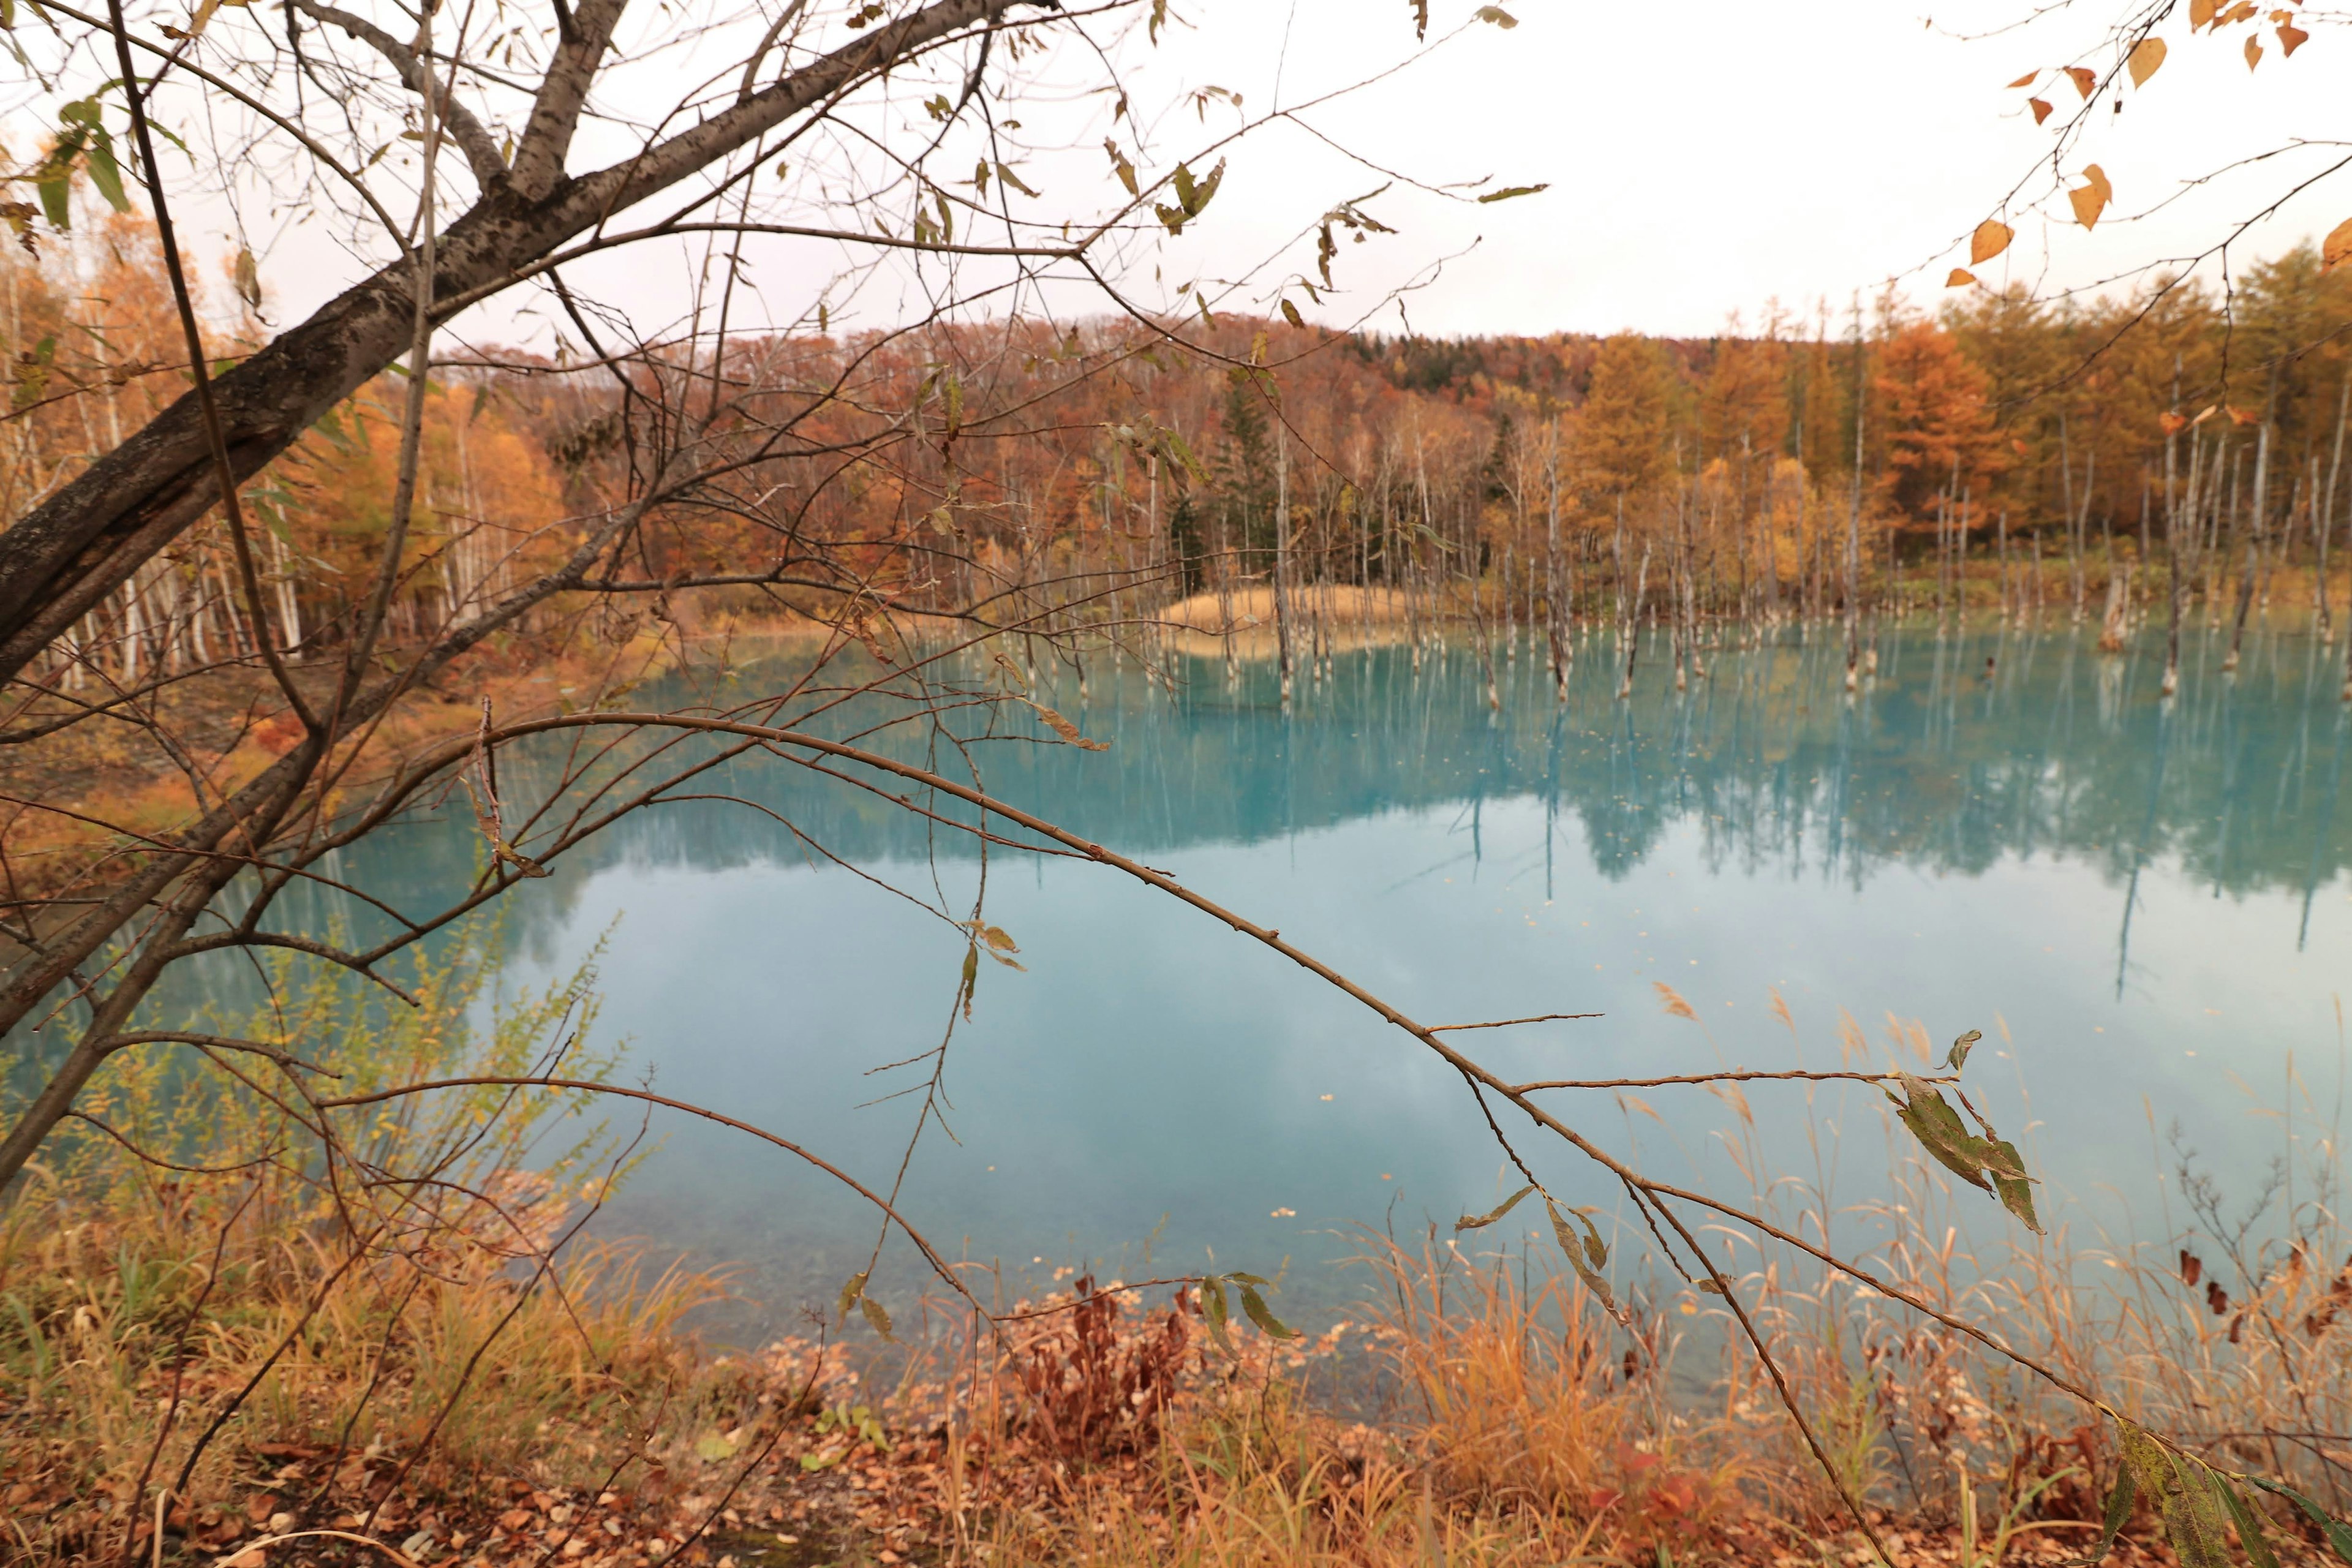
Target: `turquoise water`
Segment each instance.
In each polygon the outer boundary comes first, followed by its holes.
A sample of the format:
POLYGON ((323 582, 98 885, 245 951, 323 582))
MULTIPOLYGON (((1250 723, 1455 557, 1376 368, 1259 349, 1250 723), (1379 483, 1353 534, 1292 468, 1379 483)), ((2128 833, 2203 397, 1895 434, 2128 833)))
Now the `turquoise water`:
MULTIPOLYGON (((2276 1118, 2292 1058, 2322 1110, 2339 1103, 2344 1052, 2335 994, 2352 982, 2352 757, 2336 650, 2293 635, 2257 639, 2234 679, 2195 640, 2180 695, 2159 702, 2155 644, 2110 659, 2065 635, 1953 637, 1889 636, 1877 678, 1849 700, 1839 649, 1822 642, 1712 655, 1713 678, 1676 695, 1652 649, 1632 700, 1618 702, 1605 643, 1586 649, 1563 705, 1530 649, 1501 661, 1502 709, 1489 712, 1477 660, 1458 647, 1415 668, 1402 648, 1347 653, 1283 710, 1270 668, 1193 660, 1175 698, 1103 663, 1043 694, 1108 751, 992 741, 975 752, 992 793, 1139 858, 1282 933, 1423 1022, 1598 1011, 1603 1017, 1454 1037, 1513 1076, 1584 1078, 1838 1063, 1842 1010, 1885 1061, 1890 1013, 1937 1040, 1983 1028, 1972 1092, 2047 1181, 2044 1207, 2078 1225, 2147 1225, 2175 1134, 2232 1191, 2250 1190, 2293 1128, 2276 1118), (1686 998, 1696 1022, 1666 1012, 1659 982, 1686 998)), ((688 802, 632 817, 517 901, 511 984, 566 972, 603 938, 604 1021, 660 1091, 761 1123, 887 1189, 916 1121, 929 1063, 887 1068, 946 1043, 943 1128, 928 1127, 904 1178, 904 1211, 948 1252, 1007 1262, 1017 1278, 1098 1258, 1136 1278, 1147 1237, 1159 1270, 1288 1268, 1286 1299, 1309 1317, 1349 1289, 1329 1267, 1355 1223, 1415 1228, 1493 1202, 1502 1159, 1461 1081, 1411 1039, 1266 949, 1114 871, 998 848, 987 858, 985 918, 1017 939, 1024 972, 982 964, 969 1021, 952 1016, 965 946, 960 931, 877 881, 967 914, 983 868, 971 842, 856 790, 770 761, 738 761, 693 786, 761 803, 688 802)), ((824 1179, 738 1135, 657 1116, 664 1142, 601 1223, 709 1261, 740 1262, 744 1331, 779 1328, 865 1263, 871 1217, 824 1179)), ((1875 1093, 1757 1084, 1748 1091, 1769 1164, 1833 1176, 1840 1201, 1864 1202, 1884 1184, 1875 1093)), ((1656 1121, 1601 1092, 1549 1095, 1582 1131, 1669 1175, 1748 1191, 1721 1139, 1727 1107, 1688 1089, 1641 1091, 1656 1121)), ((422 888, 473 852, 463 816, 417 826, 349 869, 377 889, 422 888)), ((1565 1195, 1613 1207, 1589 1165, 1522 1139, 1565 1195)), ((901 1259, 877 1282, 904 1292, 919 1281, 901 1259)), ((757 666, 740 671, 730 700, 761 689, 757 666)))

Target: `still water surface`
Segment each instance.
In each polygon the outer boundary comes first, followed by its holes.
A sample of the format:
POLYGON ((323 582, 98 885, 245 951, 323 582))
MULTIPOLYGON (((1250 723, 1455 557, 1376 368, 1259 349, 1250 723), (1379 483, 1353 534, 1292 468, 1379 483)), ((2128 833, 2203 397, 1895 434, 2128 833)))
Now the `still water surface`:
MULTIPOLYGON (((1988 1034, 1969 1079, 2047 1182, 2044 1208, 2078 1226, 2148 1224, 2174 1133, 2231 1188, 2249 1190, 2277 1149, 2290 1054, 2322 1109, 2337 1103, 2344 1061, 2335 994, 2352 987, 2352 746, 2334 651, 2291 635, 2261 641, 2234 679, 2200 646, 2176 700, 2157 700, 2158 646, 2106 659, 2071 637, 1891 636, 1877 679, 1850 700, 1827 643, 1717 655, 1712 678, 1678 697, 1653 663, 1631 702, 1615 702, 1604 644, 1584 654, 1564 706, 1529 652, 1505 663, 1502 710, 1489 712, 1476 660, 1457 649, 1416 669, 1398 647, 1345 653, 1284 712, 1270 669, 1195 660, 1175 699, 1104 668, 1045 695, 1109 750, 997 743, 980 752, 992 792, 1155 866, 1291 939, 1424 1022, 1599 1011, 1602 1018, 1454 1037, 1513 1076, 1586 1078, 1837 1063, 1842 1010, 1885 1060, 1890 1014, 1943 1041, 1970 1026, 1988 1034), (1663 1009, 1661 982, 1688 1000, 1696 1023, 1663 1009)), ((944 1079, 953 1140, 928 1131, 906 1175, 905 1209, 940 1244, 1029 1273, 1098 1258, 1134 1271, 1148 1237, 1160 1268, 1290 1267, 1286 1300, 1309 1319, 1346 1294, 1329 1266, 1353 1221, 1418 1226, 1494 1201, 1501 1159, 1461 1083, 1412 1040, 1279 957, 1172 900, 1097 867, 995 851, 987 860, 986 918, 1018 939, 1024 972, 982 964, 971 1021, 956 1020, 944 1079)), ((805 850, 767 816, 711 801, 637 816, 516 905, 515 984, 568 972, 603 938, 604 1021, 662 1091, 764 1124, 887 1189, 914 1121, 923 1068, 873 1070, 932 1048, 948 1029, 965 943, 947 923, 805 850)), ((845 1195, 762 1147, 695 1124, 656 1121, 667 1141, 605 1218, 606 1230, 745 1266, 745 1332, 780 1327, 864 1263, 873 1227, 845 1195)), ((968 907, 982 865, 969 844, 843 786, 772 764, 737 766, 702 786, 756 799, 869 876, 968 907)), ((1872 1090, 1821 1095, 1812 1142, 1801 1089, 1758 1084, 1751 1093, 1767 1153, 1862 1202, 1883 1187, 1884 1145, 1872 1090)), ((1601 1093, 1553 1095, 1583 1130, 1659 1170, 1747 1190, 1713 1132, 1729 1113, 1694 1089, 1657 1089, 1654 1121, 1601 1093)), ((373 870, 395 878, 467 852, 466 821, 420 826, 373 870)), ((1573 1156, 1542 1154, 1539 1169, 1579 1201, 1614 1205, 1573 1156)))

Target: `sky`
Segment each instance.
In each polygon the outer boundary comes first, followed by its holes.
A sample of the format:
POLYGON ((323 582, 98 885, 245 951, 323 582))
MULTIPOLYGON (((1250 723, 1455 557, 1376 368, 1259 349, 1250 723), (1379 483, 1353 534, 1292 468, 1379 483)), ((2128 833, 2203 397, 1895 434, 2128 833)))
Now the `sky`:
MULTIPOLYGON (((1515 28, 1475 26, 1398 79, 1313 119, 1316 127, 1377 163, 1438 183, 1493 174, 1501 184, 1549 184, 1542 195, 1468 209, 1422 197, 1392 204, 1403 233, 1379 247, 1391 284, 1428 259, 1468 249, 1406 302, 1414 326, 1441 333, 1641 331, 1687 336, 1715 333, 1738 311, 1752 326, 1773 300, 1795 314, 1895 279, 1916 302, 1934 301, 1973 227, 2040 166, 2027 196, 2049 197, 2053 131, 2083 100, 2054 67, 2114 65, 2102 33, 2126 7, 2085 0, 2004 37, 1969 38, 2034 10, 2022 1, 1925 10, 1895 0, 1811 0, 1802 7, 1702 0, 1666 8, 1574 0, 1512 0, 1515 28), (2045 129, 2025 109, 2032 92, 2056 109, 2045 129), (2035 68, 2045 73, 2032 90, 2005 86, 2035 68)), ((2068 174, 2097 161, 2114 184, 2115 205, 2095 231, 2010 206, 2018 237, 2009 256, 1979 271, 1991 284, 2016 278, 2044 290, 2084 287, 2164 257, 2195 255, 2343 149, 2294 154, 2183 196, 2183 182, 2292 140, 2346 136, 2343 56, 2352 34, 2322 29, 2289 61, 2264 27, 2265 57, 2250 71, 2241 50, 2248 29, 2191 38, 2184 14, 2160 26, 2167 62, 2064 161, 2068 174)), ((1177 46, 1188 67, 1270 102, 1279 60, 1284 102, 1295 102, 1412 47, 1404 0, 1259 0, 1251 5, 1195 5, 1202 26, 1177 46)), ((1329 156, 1291 135, 1282 153, 1240 159, 1221 198, 1220 239, 1235 256, 1280 231, 1310 168, 1321 190, 1347 185, 1329 156)), ((2352 173, 2318 186, 2245 237, 2242 256, 2273 254, 2352 215, 2352 173)), ((1472 7, 1436 5, 1433 36, 1472 7)))
MULTIPOLYGON (((1249 119, 1291 110, 1232 147, 1216 202, 1181 238, 1129 248, 1119 278, 1141 305, 1181 308, 1177 286, 1203 279, 1220 309, 1270 313, 1286 298, 1312 321, 1441 334, 1633 331, 1690 337, 1760 325, 1774 307, 1801 322, 1894 282, 1915 305, 1933 305, 1981 218, 2004 214, 2018 234, 2010 252, 1978 270, 1989 285, 2021 279, 2043 293, 2123 287, 2151 262, 2199 255, 2347 149, 2311 145, 2189 185, 2240 159, 2340 134, 2347 30, 2324 26, 2289 60, 2265 23, 2256 68, 2242 54, 2249 28, 2191 37, 2184 11, 2159 25, 2168 59, 2059 161, 2069 184, 2094 161, 2112 182, 2116 202, 2095 231, 2073 224, 2050 164, 2057 129, 2083 102, 2055 67, 2114 68, 2111 26, 2147 0, 2071 0, 2035 18, 2034 0, 1962 0, 1930 13, 1899 0, 1812 0, 1801 6, 1692 0, 1670 9, 1586 0, 1506 0, 1507 27, 1465 0, 1432 0, 1428 44, 1415 40, 1412 0, 1177 0, 1157 46, 1132 31, 1112 57, 1143 123, 1113 127, 1147 170, 1164 169, 1249 119), (1318 301, 1285 279, 1311 272, 1313 222, 1337 202, 1383 187, 1365 209, 1398 232, 1340 247, 1334 293, 1318 301), (1423 189, 1484 180, 1542 192, 1486 205, 1423 189), (1211 83, 1241 96, 1192 110, 1185 95, 1211 83), (2030 91, 2056 107, 2047 128, 2026 112, 2030 91)), ((1036 64, 1025 178, 1044 194, 1032 211, 1094 211, 1112 191, 1092 58, 1068 52, 1036 64)), ((236 209, 190 195, 188 226, 224 258, 244 236, 260 255, 274 321, 298 319, 362 274, 328 225, 280 214, 251 190, 236 209)), ((745 309, 777 325, 802 320, 829 288, 831 321, 875 326, 920 312, 924 287, 910 271, 885 269, 853 295, 840 289, 841 248, 820 241, 758 241, 745 309)), ((683 311, 699 252, 673 244, 619 256, 579 272, 648 331, 683 311)), ((2326 233, 2352 210, 2350 172, 2297 195, 2235 240, 2233 268, 2326 233)), ((606 90, 606 108, 651 115, 686 81, 725 75, 741 43, 723 33, 606 90)), ((458 334, 480 342, 546 341, 552 318, 520 297, 469 317, 458 334)), ((1098 315, 1101 295, 1068 288, 1023 306, 1098 315)), ((929 128, 908 97, 900 117, 908 135, 929 128)))

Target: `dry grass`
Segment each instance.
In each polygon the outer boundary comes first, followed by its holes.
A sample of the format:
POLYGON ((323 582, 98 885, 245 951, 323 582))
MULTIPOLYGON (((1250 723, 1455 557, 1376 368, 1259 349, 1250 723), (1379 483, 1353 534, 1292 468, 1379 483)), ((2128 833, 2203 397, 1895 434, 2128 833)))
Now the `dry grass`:
MULTIPOLYGON (((824 1334, 732 1358, 699 1347, 687 1322, 725 1282, 562 1239, 628 1158, 579 1108, 454 1096, 349 1127, 332 1156, 289 1114, 231 1079, 161 1057, 100 1080, 90 1114, 151 1152, 215 1173, 160 1170, 84 1122, 0 1224, 0 1510, 11 1560, 48 1563, 353 1563, 370 1552, 321 1531, 369 1535, 419 1563, 647 1568, 662 1563, 1252 1564, 1860 1563, 1868 1549, 1723 1310, 1619 1241, 1619 1289, 1636 1310, 1630 1335, 1535 1254, 1367 1235, 1365 1309, 1313 1342, 1214 1343, 1191 1296, 1070 1295, 996 1331, 929 1313, 905 1346, 854 1368, 824 1334)), ((1884 1282, 1979 1324, 2216 1463, 2284 1479, 2344 1512, 2352 1453, 2352 1242, 2336 1211, 2341 1160, 2334 1125, 2299 1083, 2284 1181, 2237 1209, 2184 1165, 2165 1234, 2137 1244, 2072 1234, 2062 1211, 2038 1241, 1928 1165, 1889 1119, 1886 1198, 1853 1209, 1766 1170, 1748 1102, 1727 1097, 1727 1148, 1757 1177, 1751 1213, 1791 1230, 1829 1235, 1884 1282)), ((1715 1236, 1746 1270, 1738 1286, 1846 1489, 1865 1498, 1899 1564, 2054 1562, 2083 1547, 2116 1468, 2106 1425, 1990 1352, 1727 1221, 1715 1236)), ((298 995, 275 1037, 348 1068, 347 1090, 449 1068, 524 1069, 585 1027, 585 980, 516 1005, 485 1040, 464 1030, 483 969, 465 962, 416 976, 432 1005, 389 1021, 332 988, 298 995)), ((2284 1559, 2316 1561, 2310 1531, 2273 1515, 2284 1559)), ((2118 1550, 2164 1562, 2151 1517, 2118 1550)), ((1894 1049, 1916 1060, 1916 1030, 1896 1026, 1894 1049)))

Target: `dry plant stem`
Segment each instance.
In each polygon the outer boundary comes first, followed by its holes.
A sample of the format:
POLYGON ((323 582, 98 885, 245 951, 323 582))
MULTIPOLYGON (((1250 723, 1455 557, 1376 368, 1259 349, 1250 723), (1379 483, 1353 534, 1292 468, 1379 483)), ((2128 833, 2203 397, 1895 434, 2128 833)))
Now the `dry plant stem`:
POLYGON ((108 16, 145 185, 148 190, 173 302, 183 331, 204 437, 214 468, 221 505, 257 646, 292 710, 315 740, 320 726, 283 662, 261 591, 237 492, 236 476, 213 388, 199 325, 196 320, 154 150, 121 0, 109 0, 108 16))
MULTIPOLYGON (((1807 1081, 1853 1081, 1878 1084, 1897 1081, 1898 1073, 1874 1074, 1852 1071, 1766 1070, 1736 1069, 1707 1073, 1648 1078, 1600 1080, 1544 1080, 1512 1085, 1511 1093, 1559 1089, 1617 1089, 1696 1085, 1731 1081, 1786 1080, 1807 1081)), ((1928 1083, 1957 1083, 1959 1079, 1954 1075, 1908 1075, 1928 1083)))
POLYGON ((757 1126, 703 1107, 637 1089, 591 1080, 527 1076, 470 1076, 412 1083, 364 1095, 316 1100, 321 1110, 359 1107, 442 1089, 483 1086, 535 1087, 589 1092, 631 1099, 694 1115, 749 1134, 779 1147, 826 1173, 882 1211, 916 1245, 935 1274, 977 1309, 978 1304, 940 1253, 886 1200, 845 1172, 801 1146, 757 1126))
POLYGON ((1604 1014, 1597 1013, 1565 1013, 1543 1015, 1522 1018, 1486 1022, 1430 1026, 1429 1030, 1432 1034, 1503 1027, 1549 1021, 1587 1019, 1603 1017, 1604 1014))

